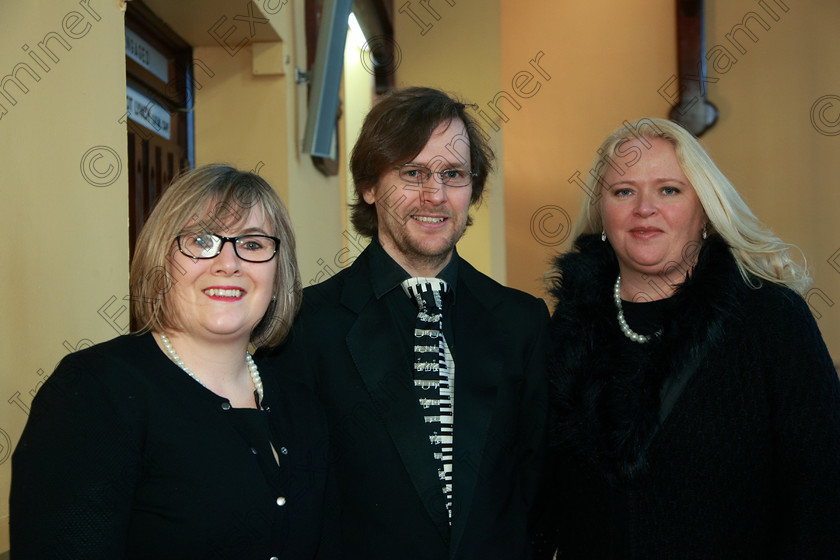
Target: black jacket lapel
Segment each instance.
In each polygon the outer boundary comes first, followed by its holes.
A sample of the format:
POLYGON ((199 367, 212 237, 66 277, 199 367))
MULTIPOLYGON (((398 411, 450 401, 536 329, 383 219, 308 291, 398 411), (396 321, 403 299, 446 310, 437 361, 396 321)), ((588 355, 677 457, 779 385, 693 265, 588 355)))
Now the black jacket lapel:
MULTIPOLYGON (((342 295, 342 302, 358 314, 358 318, 348 332, 346 342, 356 368, 367 388, 375 408, 380 416, 427 511, 444 538, 448 540, 449 529, 441 483, 437 475, 438 465, 431 452, 427 433, 423 420, 423 413, 413 388, 410 366, 400 349, 400 340, 393 330, 391 319, 385 306, 377 303, 367 274, 354 274, 349 276, 342 295)), ((353 265, 366 266, 367 262, 358 262, 353 265)))
POLYGON ((453 477, 456 514, 453 521, 451 554, 455 555, 469 517, 478 481, 486 467, 482 464, 497 400, 497 388, 502 375, 505 334, 499 328, 498 321, 491 318, 491 309, 496 303, 496 299, 481 290, 482 277, 467 263, 463 261, 459 274, 459 281, 453 326, 458 330, 457 340, 458 354, 455 370, 455 420, 453 477))

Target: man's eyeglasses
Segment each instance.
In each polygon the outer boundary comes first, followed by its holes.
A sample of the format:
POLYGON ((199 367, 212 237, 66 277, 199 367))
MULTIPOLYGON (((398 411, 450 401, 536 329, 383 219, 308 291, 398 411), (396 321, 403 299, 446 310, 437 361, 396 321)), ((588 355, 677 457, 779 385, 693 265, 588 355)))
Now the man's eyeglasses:
POLYGON ((186 256, 197 259, 212 259, 220 254, 226 242, 232 242, 235 254, 244 261, 257 263, 266 262, 272 260, 280 243, 280 238, 264 235, 245 235, 234 237, 226 237, 206 232, 198 232, 176 236, 180 252, 186 256))
POLYGON ((399 175, 402 180, 411 183, 422 184, 426 182, 430 177, 434 175, 436 181, 447 186, 454 187, 462 187, 470 185, 472 180, 478 174, 466 170, 454 168, 440 171, 433 171, 424 165, 416 164, 405 164, 394 167, 399 170, 399 175))

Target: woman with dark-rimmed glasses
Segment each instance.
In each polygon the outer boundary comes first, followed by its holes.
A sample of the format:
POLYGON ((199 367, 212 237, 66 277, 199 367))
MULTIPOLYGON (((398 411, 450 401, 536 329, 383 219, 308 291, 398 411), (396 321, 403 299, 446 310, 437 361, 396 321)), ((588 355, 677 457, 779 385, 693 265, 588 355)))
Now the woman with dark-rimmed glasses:
POLYGON ((28 422, 14 454, 11 499, 11 550, 16 558, 143 559, 231 558, 248 559, 334 557, 334 494, 329 480, 327 435, 323 414, 313 395, 301 385, 262 376, 248 349, 277 344, 284 338, 299 305, 300 285, 292 230, 286 210, 272 188, 259 176, 219 164, 182 174, 164 193, 138 238, 131 269, 131 307, 140 330, 67 356, 35 397, 28 422))

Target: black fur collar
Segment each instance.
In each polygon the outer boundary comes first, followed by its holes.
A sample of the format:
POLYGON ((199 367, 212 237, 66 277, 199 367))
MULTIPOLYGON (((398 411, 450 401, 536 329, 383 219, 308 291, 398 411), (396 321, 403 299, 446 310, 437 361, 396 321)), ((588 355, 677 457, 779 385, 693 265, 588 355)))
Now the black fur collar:
POLYGON ((726 244, 719 236, 711 236, 701 247, 695 269, 667 302, 662 336, 646 344, 623 344, 625 338, 618 325, 612 291, 618 271, 617 261, 611 247, 596 235, 578 237, 574 250, 558 257, 554 262, 557 272, 550 291, 558 303, 552 319, 553 353, 551 361, 552 445, 579 454, 610 477, 631 477, 645 470, 646 451, 658 430, 662 411, 660 391, 664 384, 696 367, 723 338, 730 319, 736 319, 740 295, 748 288, 742 278, 726 244))

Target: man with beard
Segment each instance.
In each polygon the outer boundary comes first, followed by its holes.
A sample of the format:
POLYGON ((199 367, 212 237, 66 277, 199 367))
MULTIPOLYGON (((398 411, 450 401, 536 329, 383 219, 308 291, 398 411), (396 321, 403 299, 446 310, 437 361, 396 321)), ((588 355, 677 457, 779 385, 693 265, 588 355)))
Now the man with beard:
POLYGON ((470 223, 469 207, 480 202, 493 155, 464 104, 433 88, 408 88, 387 95, 368 113, 350 162, 357 198, 351 209, 353 225, 372 241, 352 265, 321 284, 304 289, 304 304, 286 345, 266 357, 263 368, 308 381, 319 395, 327 411, 341 501, 343 558, 381 560, 527 559, 527 532, 543 455, 546 404, 543 335, 549 317, 544 301, 500 285, 461 259, 454 247, 470 223))

